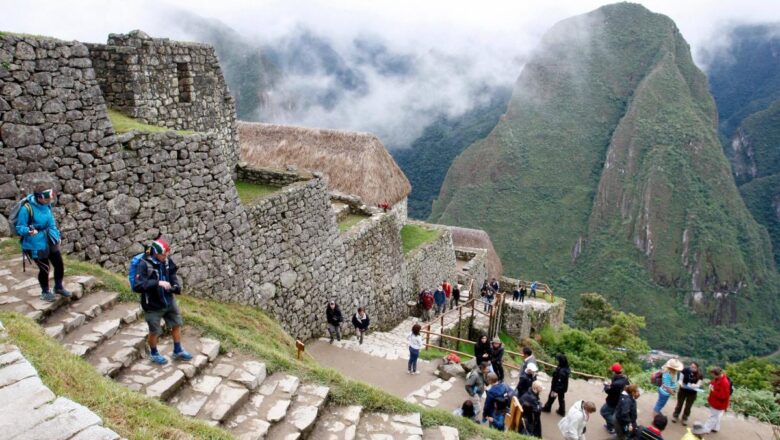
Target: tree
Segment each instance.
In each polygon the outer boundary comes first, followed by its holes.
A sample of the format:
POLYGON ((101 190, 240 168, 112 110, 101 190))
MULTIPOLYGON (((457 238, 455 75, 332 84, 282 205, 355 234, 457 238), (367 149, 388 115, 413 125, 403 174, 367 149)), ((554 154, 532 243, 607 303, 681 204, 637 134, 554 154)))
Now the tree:
POLYGON ((743 387, 755 390, 766 390, 771 391, 773 388, 773 382, 780 371, 780 366, 765 358, 750 357, 738 362, 727 365, 726 370, 729 377, 733 382, 735 386, 743 387))
POLYGON ((576 312, 574 318, 578 328, 586 331, 590 331, 598 327, 609 327, 613 322, 613 318, 616 312, 603 296, 597 293, 585 293, 581 295, 581 306, 576 312))

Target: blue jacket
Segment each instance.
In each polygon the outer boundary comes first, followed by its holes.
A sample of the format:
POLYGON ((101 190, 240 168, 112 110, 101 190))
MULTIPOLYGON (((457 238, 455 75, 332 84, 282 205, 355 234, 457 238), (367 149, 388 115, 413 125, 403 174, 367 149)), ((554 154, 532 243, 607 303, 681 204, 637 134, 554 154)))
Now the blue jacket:
POLYGON ((141 293, 141 306, 144 311, 149 311, 162 310, 175 305, 174 294, 179 294, 181 290, 177 276, 177 267, 172 259, 168 258, 164 262, 160 262, 153 256, 147 256, 138 264, 137 269, 136 280, 133 287, 136 292, 141 293), (167 281, 171 284, 172 288, 166 291, 158 285, 159 280, 167 281))
POLYGON ((446 295, 444 291, 445 290, 437 289, 434 293, 434 300, 437 305, 442 305, 446 303, 446 295))
POLYGON ((41 204, 36 201, 34 196, 31 194, 26 197, 32 209, 33 215, 32 224, 30 225, 29 213, 26 207, 22 206, 18 213, 17 222, 15 226, 17 234, 21 237, 21 246, 24 251, 28 251, 32 254, 32 258, 37 258, 39 252, 44 251, 48 248, 50 244, 59 244, 61 237, 60 232, 58 228, 50 205, 41 204), (31 226, 39 232, 32 236, 28 235, 31 226))
POLYGON ((512 391, 505 383, 499 382, 492 386, 487 393, 483 413, 483 420, 489 417, 494 417, 503 413, 508 409, 512 391), (500 414, 494 414, 498 410, 500 414))

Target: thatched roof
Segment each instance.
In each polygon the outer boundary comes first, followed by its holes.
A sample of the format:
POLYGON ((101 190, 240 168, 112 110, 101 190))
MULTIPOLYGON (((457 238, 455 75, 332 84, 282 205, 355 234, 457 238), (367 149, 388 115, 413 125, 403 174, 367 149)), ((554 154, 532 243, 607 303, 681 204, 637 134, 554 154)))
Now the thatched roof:
POLYGON ((448 226, 452 233, 453 245, 456 247, 467 247, 483 249, 487 250, 488 277, 501 277, 503 269, 501 260, 494 248, 488 233, 482 230, 458 227, 452 226, 448 226))
POLYGON ((328 176, 331 188, 339 192, 359 196, 365 204, 374 205, 386 202, 393 205, 406 198, 411 190, 411 185, 404 174, 376 136, 366 133, 353 132, 258 123, 237 122, 239 136, 240 160, 256 166, 285 169, 292 164, 300 169, 312 172, 319 171, 328 176))

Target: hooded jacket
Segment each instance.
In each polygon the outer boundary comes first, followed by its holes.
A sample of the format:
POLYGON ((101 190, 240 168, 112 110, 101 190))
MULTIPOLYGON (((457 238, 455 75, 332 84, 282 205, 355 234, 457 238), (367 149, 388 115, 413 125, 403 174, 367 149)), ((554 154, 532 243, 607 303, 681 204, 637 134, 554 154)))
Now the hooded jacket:
POLYGON ((623 426, 633 426, 635 432, 637 428, 637 407, 636 400, 626 392, 622 392, 622 393, 614 415, 616 423, 618 422, 623 426))
POLYGON ((569 410, 566 416, 559 422, 558 426, 563 436, 564 440, 585 440, 584 432, 589 416, 583 407, 585 401, 581 400, 574 403, 574 404, 569 410))
POLYGON ((59 243, 61 238, 60 232, 56 224, 51 205, 38 203, 32 193, 25 198, 32 210, 33 218, 31 223, 28 211, 23 205, 19 211, 15 228, 16 232, 21 238, 21 246, 23 250, 31 253, 32 258, 38 258, 39 253, 48 249, 50 245, 54 245, 59 243), (31 236, 29 235, 30 226, 39 232, 31 236))
POLYGON ((331 308, 329 304, 326 307, 326 319, 328 324, 339 326, 343 321, 343 317, 341 312, 338 306, 331 308))
POLYGON ((364 316, 361 318, 358 313, 355 313, 352 318, 352 323, 355 328, 364 331, 368 329, 370 321, 368 314, 364 312, 364 316))
POLYGON ((729 380, 725 373, 722 373, 720 377, 711 381, 710 386, 710 393, 707 401, 713 409, 725 411, 729 406, 731 390, 731 385, 729 380))
POLYGON ((151 255, 146 255, 137 266, 136 280, 133 286, 134 290, 141 294, 140 302, 143 310, 148 311, 162 310, 175 305, 175 300, 173 295, 181 293, 181 288, 177 276, 177 267, 171 258, 167 258, 165 261, 161 262, 151 255), (159 281, 166 281, 170 283, 172 287, 167 291, 158 285, 159 281))
POLYGON ((615 374, 610 385, 605 385, 604 390, 607 394, 606 400, 606 404, 611 407, 616 408, 621 398, 621 394, 626 386, 630 383, 628 379, 625 375, 621 374, 615 374))
POLYGON ((566 393, 568 389, 568 386, 570 374, 570 369, 567 367, 557 367, 553 374, 551 384, 551 391, 558 393, 566 393))

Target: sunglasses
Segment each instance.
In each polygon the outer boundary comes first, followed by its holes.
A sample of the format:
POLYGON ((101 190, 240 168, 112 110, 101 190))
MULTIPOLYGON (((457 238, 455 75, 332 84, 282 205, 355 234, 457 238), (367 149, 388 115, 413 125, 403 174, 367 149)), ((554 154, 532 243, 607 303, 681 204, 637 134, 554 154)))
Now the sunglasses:
POLYGON ((45 199, 49 199, 53 197, 54 195, 54 190, 52 189, 48 189, 40 192, 37 192, 34 194, 36 198, 45 199))

